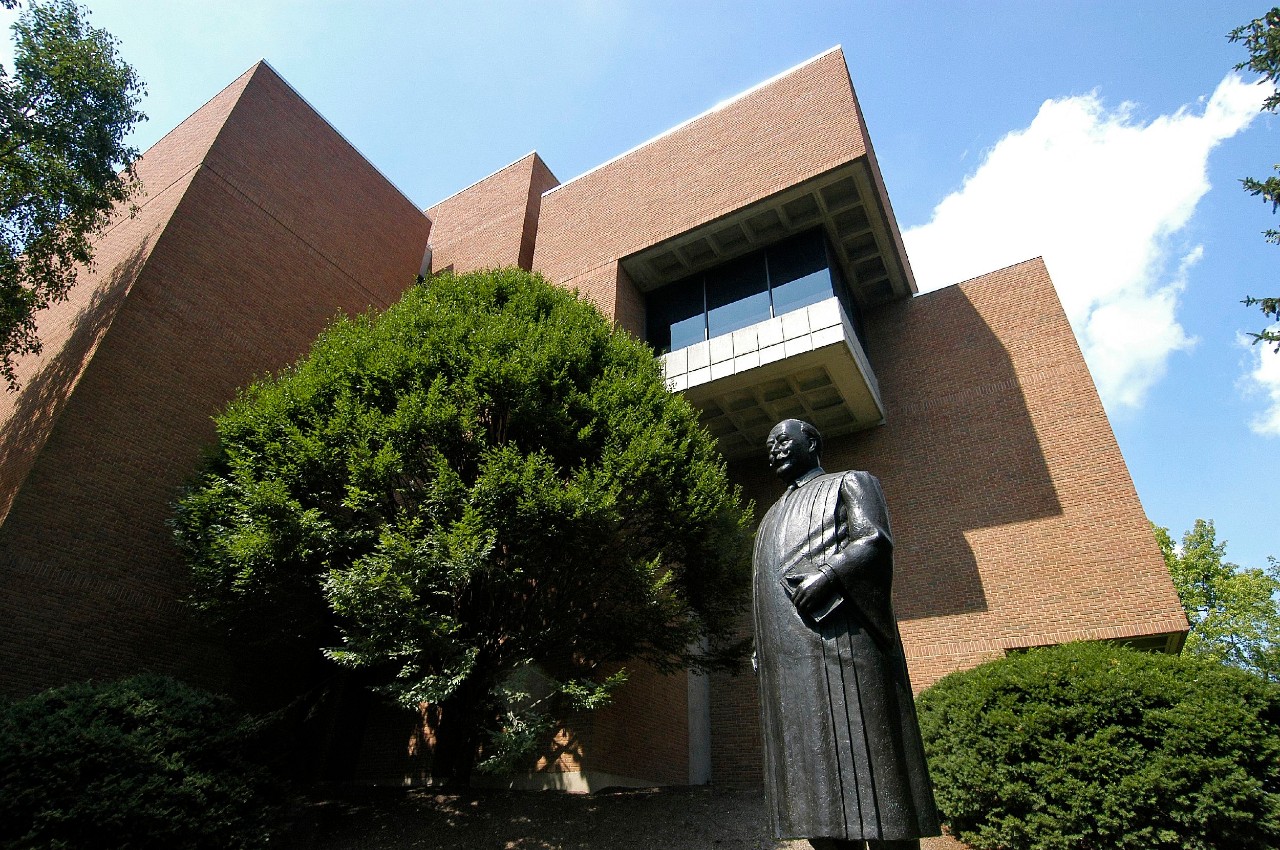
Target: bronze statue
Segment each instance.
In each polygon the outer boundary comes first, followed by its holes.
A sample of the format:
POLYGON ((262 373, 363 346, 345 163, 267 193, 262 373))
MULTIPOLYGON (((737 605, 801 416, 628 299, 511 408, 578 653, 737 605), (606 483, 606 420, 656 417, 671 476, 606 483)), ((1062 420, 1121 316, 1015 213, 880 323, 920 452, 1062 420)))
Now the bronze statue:
POLYGON ((789 488, 765 515, 757 534, 754 556, 754 620, 767 788, 771 824, 776 838, 808 838, 815 848, 902 848, 919 848, 919 838, 940 832, 902 647, 891 602, 893 544, 882 490, 876 477, 861 471, 826 474, 819 464, 823 438, 811 424, 788 419, 772 429, 767 441, 770 465, 789 488))

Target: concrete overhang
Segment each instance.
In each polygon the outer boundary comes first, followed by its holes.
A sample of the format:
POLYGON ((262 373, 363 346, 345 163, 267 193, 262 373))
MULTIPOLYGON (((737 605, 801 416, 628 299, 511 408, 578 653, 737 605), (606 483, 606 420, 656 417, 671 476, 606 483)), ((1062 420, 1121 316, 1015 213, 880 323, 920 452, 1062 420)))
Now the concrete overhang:
POLYGON ((885 417, 877 383, 865 353, 838 299, 833 298, 664 355, 663 362, 670 388, 681 393, 701 411, 701 421, 718 440, 722 454, 731 459, 762 453, 768 431, 782 419, 797 418, 812 422, 827 437, 837 437, 880 424, 885 417))
POLYGON ((899 250, 895 224, 872 171, 874 164, 865 155, 733 212, 621 259, 621 264, 640 291, 650 291, 792 235, 821 225, 827 234, 855 301, 863 308, 909 297, 917 290, 909 266, 899 250))

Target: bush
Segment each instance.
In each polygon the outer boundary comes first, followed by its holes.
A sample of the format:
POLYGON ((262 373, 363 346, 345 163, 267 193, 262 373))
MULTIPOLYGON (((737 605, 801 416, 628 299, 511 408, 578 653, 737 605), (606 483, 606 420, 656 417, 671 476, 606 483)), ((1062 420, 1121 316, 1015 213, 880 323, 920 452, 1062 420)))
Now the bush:
POLYGON ((621 664, 644 661, 662 671, 735 667, 745 653, 738 626, 749 593, 751 513, 729 480, 715 441, 686 399, 670 392, 655 354, 578 296, 518 268, 425 279, 386 312, 336 320, 295 366, 249 387, 216 419, 219 441, 177 505, 174 532, 192 566, 197 604, 234 636, 295 647, 360 672, 373 687, 411 708, 425 702, 438 708, 431 767, 438 777, 465 778, 486 732, 509 744, 531 732, 530 718, 504 719, 502 685, 515 670, 535 665, 567 695, 621 664))
POLYGON ((0 848, 247 848, 265 846, 274 835, 274 817, 281 801, 280 787, 254 758, 265 729, 262 721, 245 717, 227 700, 158 676, 142 676, 117 682, 75 684, 0 705, 0 848))
POLYGON ((1210 661, 1145 653, 1102 644, 1075 644, 1026 652, 946 677, 919 697, 920 721, 939 807, 953 834, 979 850, 1088 850, 1092 848, 1191 848, 1267 848, 1280 846, 1280 687, 1210 661))

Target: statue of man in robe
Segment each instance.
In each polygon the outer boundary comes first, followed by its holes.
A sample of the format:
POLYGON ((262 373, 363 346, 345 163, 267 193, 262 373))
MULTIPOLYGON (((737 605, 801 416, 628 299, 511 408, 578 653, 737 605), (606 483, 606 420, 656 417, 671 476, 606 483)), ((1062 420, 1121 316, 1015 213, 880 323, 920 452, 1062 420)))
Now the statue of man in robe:
POLYGON ((848 848, 919 848, 919 838, 940 832, 904 655, 891 602, 893 545, 884 497, 878 479, 864 471, 826 474, 820 465, 822 437, 810 423, 786 419, 772 430, 767 440, 769 463, 788 488, 761 520, 754 551, 754 623, 770 822, 776 838, 807 838, 816 850, 848 848))

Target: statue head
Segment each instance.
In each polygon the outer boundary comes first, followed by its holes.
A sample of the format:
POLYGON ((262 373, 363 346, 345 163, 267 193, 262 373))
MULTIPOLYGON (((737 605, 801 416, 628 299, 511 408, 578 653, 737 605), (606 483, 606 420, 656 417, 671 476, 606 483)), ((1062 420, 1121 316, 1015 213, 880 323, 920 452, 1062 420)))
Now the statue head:
POLYGON ((766 441, 769 462, 775 473, 786 483, 791 484, 810 471, 819 467, 822 447, 822 437, 815 427, 801 420, 789 419, 781 422, 772 429, 766 441))

